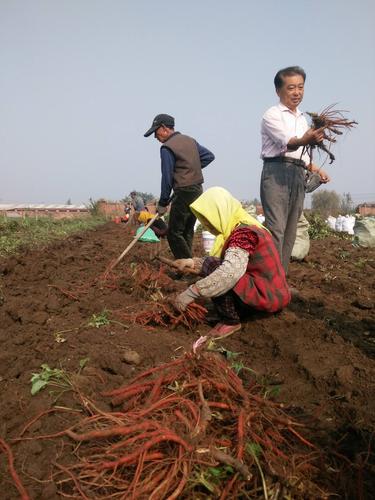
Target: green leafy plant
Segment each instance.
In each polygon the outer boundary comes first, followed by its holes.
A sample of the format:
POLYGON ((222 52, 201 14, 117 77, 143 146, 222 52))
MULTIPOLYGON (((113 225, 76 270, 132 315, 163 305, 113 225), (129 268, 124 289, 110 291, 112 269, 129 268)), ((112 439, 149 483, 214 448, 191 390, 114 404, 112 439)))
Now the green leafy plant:
POLYGON ((97 328, 111 324, 117 324, 128 330, 129 326, 116 320, 113 320, 109 318, 109 316, 110 312, 108 310, 104 309, 101 313, 92 315, 91 318, 85 326, 97 328))
POLYGON ((245 366, 243 362, 237 359, 243 352, 234 352, 224 348, 223 346, 217 346, 213 340, 208 345, 208 350, 219 352, 224 355, 227 360, 231 362, 230 364, 231 368, 235 371, 237 375, 243 370, 248 371, 255 375, 258 375, 254 370, 246 366, 245 366))
POLYGON ((342 260, 347 260, 350 256, 350 252, 347 251, 342 249, 338 254, 338 257, 342 260))
POLYGON ((275 385, 271 386, 268 386, 265 391, 264 396, 266 398, 273 398, 277 397, 280 393, 281 389, 281 385, 275 385))
POLYGON ((355 266, 360 269, 363 269, 366 265, 369 259, 368 259, 364 257, 360 257, 357 261, 354 262, 354 266, 355 266))
POLYGON ((79 371, 82 371, 83 369, 87 364, 89 360, 89 357, 85 357, 87 358, 82 358, 79 362, 79 371))
POLYGON ((101 313, 97 314, 93 314, 91 318, 87 324, 87 326, 98 328, 110 324, 110 320, 108 317, 108 312, 105 308, 101 313))
POLYGON ((48 364, 41 364, 41 371, 37 373, 33 373, 31 379, 31 394, 35 395, 47 385, 53 385, 59 387, 63 389, 69 388, 71 384, 68 376, 64 369, 54 369, 50 368, 48 364))
POLYGON ((217 493, 217 485, 222 481, 227 479, 232 476, 234 472, 233 468, 229 465, 222 465, 224 466, 209 467, 204 471, 195 472, 193 475, 193 481, 198 482, 207 489, 210 493, 215 494, 217 493))
POLYGON ((308 231, 310 239, 323 239, 335 233, 330 229, 328 225, 319 213, 311 213, 305 216, 308 218, 309 226, 308 231))
POLYGON ((232 475, 234 471, 232 466, 228 465, 224 465, 222 466, 212 467, 208 467, 208 472, 211 476, 220 480, 232 475))
MULTIPOLYGON (((60 368, 52 368, 47 364, 41 364, 41 372, 33 373, 30 380, 32 385, 31 390, 31 394, 34 395, 38 393, 48 385, 59 388, 61 393, 72 388, 72 381, 70 376, 64 369, 60 368)), ((79 375, 89 361, 88 357, 80 359, 79 364, 79 368, 77 372, 79 375)))

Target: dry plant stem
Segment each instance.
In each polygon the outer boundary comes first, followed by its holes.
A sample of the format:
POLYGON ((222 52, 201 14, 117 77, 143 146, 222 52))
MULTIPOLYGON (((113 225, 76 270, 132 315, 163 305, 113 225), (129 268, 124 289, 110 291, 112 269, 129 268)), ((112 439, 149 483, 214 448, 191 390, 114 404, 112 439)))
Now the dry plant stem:
POLYGON ((90 500, 89 497, 86 496, 81 489, 79 483, 77 479, 74 475, 68 468, 64 467, 60 464, 55 463, 54 465, 59 469, 61 470, 71 477, 77 489, 80 494, 82 499, 86 500, 90 500))
POLYGON ((240 472, 246 481, 251 481, 252 475, 248 467, 238 460, 231 456, 213 447, 210 447, 210 452, 213 457, 218 461, 227 465, 229 465, 236 469, 239 473, 240 472))
POLYGON ((74 294, 56 285, 48 285, 48 287, 54 288, 58 290, 64 295, 73 300, 78 301, 79 301, 79 297, 78 297, 74 294))
POLYGON ((237 457, 239 460, 243 460, 244 445, 245 423, 245 413, 243 409, 241 408, 238 419, 238 444, 237 457))
POLYGON ((237 481, 239 473, 236 473, 228 482, 220 497, 220 500, 225 500, 228 496, 232 488, 234 483, 237 481))

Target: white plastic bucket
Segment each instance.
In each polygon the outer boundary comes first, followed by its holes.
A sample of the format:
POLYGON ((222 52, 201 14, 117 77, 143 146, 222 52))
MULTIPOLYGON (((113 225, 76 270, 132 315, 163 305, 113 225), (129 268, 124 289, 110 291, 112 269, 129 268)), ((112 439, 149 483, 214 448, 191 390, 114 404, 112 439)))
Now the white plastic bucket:
POLYGON ((202 236, 203 248, 206 253, 209 253, 213 247, 214 243, 216 237, 214 235, 207 231, 202 231, 202 236))

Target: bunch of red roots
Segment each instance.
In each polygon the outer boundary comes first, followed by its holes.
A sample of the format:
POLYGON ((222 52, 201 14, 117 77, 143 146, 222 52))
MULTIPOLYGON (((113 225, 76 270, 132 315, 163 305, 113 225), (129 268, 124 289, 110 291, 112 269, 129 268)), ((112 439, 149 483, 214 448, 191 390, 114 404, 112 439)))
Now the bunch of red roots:
POLYGON ((135 306, 131 306, 121 310, 112 311, 113 315, 122 321, 138 324, 145 327, 160 326, 165 328, 170 327, 174 328, 178 326, 182 325, 191 330, 199 324, 204 322, 207 313, 207 309, 201 305, 196 303, 191 303, 185 311, 177 311, 171 302, 161 301, 153 301, 139 304, 135 306))
POLYGON ((313 156, 313 151, 315 147, 321 150, 327 154, 331 164, 336 158, 330 150, 330 144, 338 142, 336 136, 342 135, 344 131, 352 128, 358 124, 356 121, 347 119, 345 116, 346 111, 335 109, 336 104, 333 104, 324 109, 321 113, 308 112, 307 114, 311 117, 312 127, 314 129, 324 128, 324 140, 320 143, 314 146, 305 146, 304 150, 310 155, 310 162, 312 162, 313 156), (324 144, 324 141, 328 141, 328 145, 324 144))
POLYGON ((119 310, 113 311, 114 316, 122 321, 149 327, 157 326, 174 328, 181 325, 191 329, 204 321, 207 313, 206 308, 199 304, 193 303, 183 312, 176 311, 172 303, 164 294, 176 293, 178 286, 165 272, 164 265, 157 269, 146 263, 142 263, 132 266, 128 266, 122 269, 113 270, 104 273, 93 282, 77 286, 71 290, 66 290, 54 285, 50 285, 72 300, 79 301, 81 296, 87 294, 89 289, 96 286, 114 289, 124 288, 131 291, 134 296, 149 299, 134 305, 125 307, 119 310))
POLYGON ((75 425, 58 435, 64 435, 72 441, 72 463, 59 464, 54 479, 62 496, 67 498, 108 499, 132 498, 136 499, 217 498, 326 498, 326 494, 317 486, 315 479, 318 474, 319 451, 301 434, 302 425, 288 415, 282 405, 265 398, 263 387, 254 382, 245 388, 241 380, 221 355, 207 352, 198 357, 191 354, 140 374, 129 384, 104 394, 111 398, 114 412, 103 412, 96 409, 75 425))

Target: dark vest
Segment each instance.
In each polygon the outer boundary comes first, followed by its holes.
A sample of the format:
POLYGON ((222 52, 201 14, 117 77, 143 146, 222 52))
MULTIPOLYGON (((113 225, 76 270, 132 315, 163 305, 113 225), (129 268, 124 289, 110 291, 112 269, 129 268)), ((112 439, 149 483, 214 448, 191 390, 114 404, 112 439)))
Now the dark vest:
POLYGON ((203 178, 200 159, 196 141, 192 138, 186 135, 179 133, 175 133, 164 143, 162 147, 166 147, 171 150, 175 157, 175 168, 173 178, 173 189, 195 185, 202 184, 204 180, 203 178))

